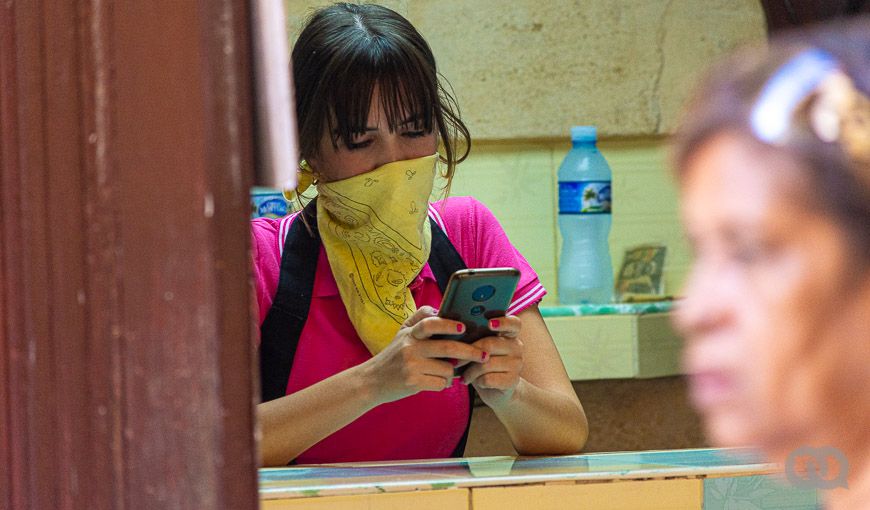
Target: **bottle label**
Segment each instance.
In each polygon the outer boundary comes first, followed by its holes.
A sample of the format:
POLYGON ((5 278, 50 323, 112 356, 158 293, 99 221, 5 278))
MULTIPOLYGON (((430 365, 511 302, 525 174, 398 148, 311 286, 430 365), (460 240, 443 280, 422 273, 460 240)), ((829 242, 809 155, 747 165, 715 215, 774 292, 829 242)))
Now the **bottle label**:
POLYGON ((611 214, 611 181, 559 181, 559 214, 611 214))
POLYGON ((266 194, 256 194, 252 196, 252 218, 264 217, 271 218, 280 218, 288 214, 288 204, 280 192, 266 194))

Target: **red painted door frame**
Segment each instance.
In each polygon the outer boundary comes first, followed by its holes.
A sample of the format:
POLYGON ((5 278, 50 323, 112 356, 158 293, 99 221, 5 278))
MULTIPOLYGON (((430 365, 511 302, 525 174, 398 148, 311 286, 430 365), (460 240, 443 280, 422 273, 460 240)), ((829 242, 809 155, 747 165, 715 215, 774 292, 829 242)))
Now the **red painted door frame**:
POLYGON ((249 190, 254 167, 253 146, 249 4, 232 0, 70 0, 58 2, 8 0, 0 4, 0 362, 0 507, 18 510, 140 508, 243 509, 257 506, 256 461, 253 433, 254 367, 249 286, 249 190))

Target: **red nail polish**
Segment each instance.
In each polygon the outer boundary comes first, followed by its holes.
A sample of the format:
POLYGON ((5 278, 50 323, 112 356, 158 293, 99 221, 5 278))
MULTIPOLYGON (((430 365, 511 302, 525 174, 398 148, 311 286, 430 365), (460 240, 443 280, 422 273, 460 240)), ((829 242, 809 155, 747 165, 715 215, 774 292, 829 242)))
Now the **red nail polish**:
POLYGON ((491 321, 490 319, 490 328, 493 329, 497 329, 500 325, 500 321, 496 319, 492 319, 491 321))
POLYGON ((481 357, 481 361, 484 362, 488 360, 489 356, 488 352, 484 351, 483 350, 481 357))
POLYGON ((458 365, 458 359, 453 358, 449 358, 448 360, 450 363, 450 364, 454 366, 454 367, 458 365))
POLYGON ((456 326, 457 333, 458 332, 463 332, 464 328, 464 324, 460 323, 456 326))

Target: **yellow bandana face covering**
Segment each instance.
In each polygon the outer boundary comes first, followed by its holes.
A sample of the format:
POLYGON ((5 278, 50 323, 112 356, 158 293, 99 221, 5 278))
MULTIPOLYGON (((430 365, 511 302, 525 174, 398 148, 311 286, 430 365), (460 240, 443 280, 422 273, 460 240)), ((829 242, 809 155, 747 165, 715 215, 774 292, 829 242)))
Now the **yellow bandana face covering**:
POLYGON ((402 323, 417 310, 408 286, 428 261, 431 244, 431 230, 427 214, 429 197, 432 191, 437 154, 412 160, 393 162, 366 173, 338 181, 317 184, 317 225, 339 292, 350 319, 358 334, 372 354, 377 354, 391 342, 402 323))

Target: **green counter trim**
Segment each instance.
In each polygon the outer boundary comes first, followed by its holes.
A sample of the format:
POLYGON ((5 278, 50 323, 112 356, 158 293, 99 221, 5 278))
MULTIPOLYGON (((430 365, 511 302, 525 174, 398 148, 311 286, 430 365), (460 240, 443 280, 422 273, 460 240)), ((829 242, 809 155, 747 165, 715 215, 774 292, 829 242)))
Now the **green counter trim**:
POLYGON ((543 317, 564 317, 598 315, 635 314, 662 313, 671 311, 674 306, 674 301, 661 301, 638 303, 583 304, 577 305, 541 306, 540 311, 543 317))

